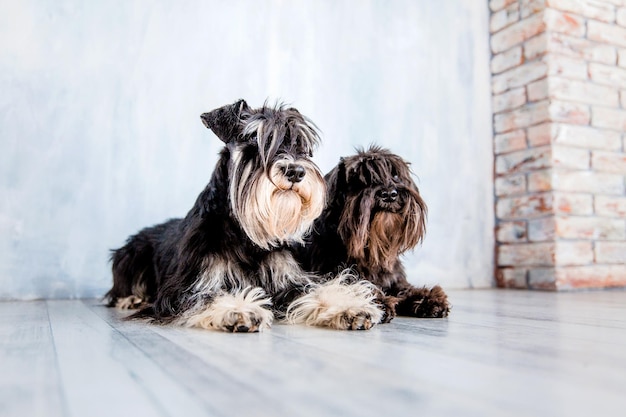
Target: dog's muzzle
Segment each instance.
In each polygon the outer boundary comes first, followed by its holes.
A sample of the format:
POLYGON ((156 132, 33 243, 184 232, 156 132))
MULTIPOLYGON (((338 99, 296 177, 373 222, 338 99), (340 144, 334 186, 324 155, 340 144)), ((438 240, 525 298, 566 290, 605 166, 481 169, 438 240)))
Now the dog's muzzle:
POLYGON ((306 170, 302 165, 296 164, 288 164, 284 169, 284 174, 288 181, 292 183, 297 183, 301 182, 304 178, 306 174, 306 170))
POLYGON ((378 199, 383 202, 386 203, 395 203, 398 198, 398 192, 396 188, 394 187, 387 187, 389 188, 384 188, 380 190, 376 193, 378 199))

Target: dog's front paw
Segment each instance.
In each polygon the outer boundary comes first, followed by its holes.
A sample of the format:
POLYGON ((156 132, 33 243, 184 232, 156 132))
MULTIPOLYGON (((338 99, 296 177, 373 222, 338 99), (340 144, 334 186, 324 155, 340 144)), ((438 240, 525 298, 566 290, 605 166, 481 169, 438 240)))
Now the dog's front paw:
POLYGON ((342 313, 338 314, 333 317, 329 317, 327 321, 322 321, 320 325, 339 330, 368 330, 373 327, 375 323, 373 322, 371 314, 363 311, 359 312, 347 311, 342 313))
POLYGON ((273 320, 273 313, 265 307, 271 305, 270 299, 266 296, 264 291, 260 288, 247 288, 242 291, 232 294, 223 294, 216 297, 202 310, 187 317, 184 324, 190 327, 199 327, 207 329, 212 329, 230 332, 249 333, 256 332, 270 327, 273 320))
POLYGON ((397 315, 396 311, 396 307, 399 301, 397 297, 385 295, 379 288, 376 293, 376 297, 375 302, 383 312, 383 315, 380 322, 383 323, 389 323, 397 315))
POLYGON ((259 311, 255 312, 251 311, 229 311, 222 316, 221 320, 213 323, 212 326, 217 329, 235 333, 247 333, 258 332, 261 328, 270 326, 271 321, 265 320, 264 313, 268 310, 261 309, 265 311, 259 311))
POLYGON ((398 313, 402 315, 412 316, 422 318, 443 318, 448 316, 450 311, 450 305, 447 298, 447 295, 440 286, 436 286, 431 289, 423 288, 411 288, 399 294, 400 302, 398 305, 398 313))
POLYGON ((375 289, 371 283, 365 282, 358 282, 351 284, 346 284, 343 278, 339 278, 314 288, 303 296, 295 300, 289 307, 287 311, 287 319, 293 323, 302 323, 313 326, 321 326, 341 330, 367 330, 376 324, 381 322, 384 312, 376 302, 375 289))
POLYGON ((114 304, 115 308, 122 310, 132 310, 141 308, 147 306, 147 303, 141 298, 134 295, 116 299, 114 304))

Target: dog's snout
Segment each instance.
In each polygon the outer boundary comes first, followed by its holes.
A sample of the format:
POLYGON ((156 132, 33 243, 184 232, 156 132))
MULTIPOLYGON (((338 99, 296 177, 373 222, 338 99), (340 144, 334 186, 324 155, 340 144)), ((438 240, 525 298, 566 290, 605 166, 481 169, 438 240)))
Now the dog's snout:
POLYGON ((294 164, 289 164, 285 170, 285 175, 290 182, 295 183, 301 182, 305 176, 306 172, 304 167, 302 165, 294 164))
POLYGON ((385 202, 392 202, 396 201, 398 196, 398 192, 397 189, 393 188, 387 188, 389 189, 384 189, 379 191, 379 197, 385 202))

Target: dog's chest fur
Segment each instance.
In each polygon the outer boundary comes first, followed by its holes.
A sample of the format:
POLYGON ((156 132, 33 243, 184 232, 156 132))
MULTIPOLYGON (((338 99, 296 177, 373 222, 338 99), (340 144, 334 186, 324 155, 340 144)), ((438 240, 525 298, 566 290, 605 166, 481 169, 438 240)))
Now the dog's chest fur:
POLYGON ((260 287, 270 294, 275 294, 294 284, 302 284, 302 273, 299 266, 289 251, 285 249, 277 249, 275 250, 239 257, 231 252, 206 255, 202 262, 200 272, 194 285, 194 292, 201 293, 210 293, 222 289, 232 289, 243 288, 247 286, 260 287))

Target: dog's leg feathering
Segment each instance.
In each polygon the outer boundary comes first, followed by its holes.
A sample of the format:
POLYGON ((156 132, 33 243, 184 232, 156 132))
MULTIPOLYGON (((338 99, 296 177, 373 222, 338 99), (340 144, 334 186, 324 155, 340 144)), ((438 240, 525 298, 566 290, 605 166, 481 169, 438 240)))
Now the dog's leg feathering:
POLYGON ((368 330, 374 325, 379 323, 383 317, 383 313, 376 301, 376 289, 374 285, 366 281, 361 281, 350 283, 355 277, 350 271, 346 270, 340 273, 338 277, 324 284, 312 286, 307 293, 290 304, 287 310, 287 322, 318 326, 322 326, 342 330, 368 330))
POLYGON ((274 317, 272 312, 267 307, 271 306, 271 300, 262 288, 256 288, 247 287, 230 293, 222 293, 213 297, 211 301, 189 311, 181 320, 181 324, 187 327, 196 327, 233 332, 257 332, 270 327, 274 317))

